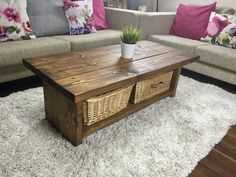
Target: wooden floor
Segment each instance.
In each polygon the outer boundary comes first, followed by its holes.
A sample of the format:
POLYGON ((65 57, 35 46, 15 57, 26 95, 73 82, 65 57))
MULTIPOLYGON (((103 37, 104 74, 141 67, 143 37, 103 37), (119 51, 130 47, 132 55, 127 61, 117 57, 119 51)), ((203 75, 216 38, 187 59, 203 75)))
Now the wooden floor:
MULTIPOLYGON (((193 171, 188 177, 236 177, 236 126, 233 126, 225 136, 220 143, 215 146, 212 150, 205 158, 201 160, 193 171)), ((0 97, 6 96, 16 91, 25 90, 25 89, 38 87, 42 85, 41 81, 35 77, 26 79, 12 82, 4 84, 0 84, 0 97)), ((213 84, 218 86, 232 93, 236 94, 236 86, 230 85, 223 82, 220 82, 214 79, 185 70, 183 70, 182 75, 188 76, 193 78, 201 82, 205 82, 213 84)))
POLYGON ((220 143, 216 145, 212 151, 203 159, 199 162, 197 166, 193 171, 189 177, 236 177, 236 126, 233 126, 227 134, 220 143))
MULTIPOLYGON (((193 171, 189 176, 190 177, 236 177, 236 125, 232 127, 219 144, 216 145, 212 150, 205 158, 201 160, 193 171)), ((236 94, 236 86, 225 83, 193 72, 187 70, 183 70, 182 75, 184 75, 192 78, 201 82, 214 84, 215 85, 220 87, 229 92, 236 94)), ((235 110, 236 112, 236 107, 235 110)))

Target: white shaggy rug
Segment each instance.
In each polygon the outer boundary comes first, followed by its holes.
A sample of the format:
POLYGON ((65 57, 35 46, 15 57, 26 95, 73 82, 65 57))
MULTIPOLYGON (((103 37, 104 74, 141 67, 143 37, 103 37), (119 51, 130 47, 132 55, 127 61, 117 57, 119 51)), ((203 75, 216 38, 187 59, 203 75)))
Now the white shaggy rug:
POLYGON ((220 141, 227 132, 231 125, 236 124, 236 96, 212 85, 204 84, 182 76, 180 82, 176 98, 168 98, 158 102, 141 111, 140 111, 117 123, 112 125, 85 139, 82 145, 75 147, 68 142, 58 133, 53 129, 45 119, 44 111, 43 92, 42 88, 32 89, 16 93, 4 98, 0 98, 0 176, 7 177, 70 177, 74 176, 89 177, 129 177, 134 176, 141 177, 145 176, 156 177, 183 177, 188 175, 194 168, 199 160, 206 156, 216 143, 220 141))

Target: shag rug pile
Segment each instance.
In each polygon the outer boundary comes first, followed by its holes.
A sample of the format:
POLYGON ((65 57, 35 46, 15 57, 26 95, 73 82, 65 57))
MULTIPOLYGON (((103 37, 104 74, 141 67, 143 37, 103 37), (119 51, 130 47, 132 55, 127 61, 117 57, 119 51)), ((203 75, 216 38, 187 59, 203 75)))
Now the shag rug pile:
POLYGON ((81 146, 74 147, 49 125, 45 118, 44 110, 43 89, 37 88, 15 93, 7 97, 0 98, 0 176, 8 177, 70 177, 74 176, 89 177, 129 177, 134 176, 141 177, 145 176, 156 177, 183 177, 188 175, 194 168, 197 164, 199 160, 206 156, 216 143, 220 141, 232 125, 236 124, 236 96, 214 86, 198 82, 186 77, 181 76, 177 96, 173 98, 167 98, 152 105, 86 138, 81 146))

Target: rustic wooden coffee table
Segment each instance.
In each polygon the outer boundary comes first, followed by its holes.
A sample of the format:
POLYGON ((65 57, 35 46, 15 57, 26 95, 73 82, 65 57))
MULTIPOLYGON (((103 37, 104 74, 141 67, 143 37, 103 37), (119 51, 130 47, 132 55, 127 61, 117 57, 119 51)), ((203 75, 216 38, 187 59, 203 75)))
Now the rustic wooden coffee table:
POLYGON ((133 60, 120 59, 120 45, 115 45, 87 50, 82 52, 74 52, 27 59, 23 60, 24 65, 32 71, 43 80, 45 104, 46 119, 68 140, 75 146, 82 143, 83 138, 133 113, 159 100, 169 96, 175 96, 179 77, 182 66, 196 61, 199 57, 185 54, 172 48, 148 41, 140 41, 137 46, 136 54, 133 60), (120 88, 130 88, 121 93, 120 88), (97 122, 96 115, 100 115, 101 120, 97 122), (92 114, 95 119, 89 118, 92 114), (115 112, 112 108, 115 107, 115 112), (119 106, 120 104, 125 107, 119 106))

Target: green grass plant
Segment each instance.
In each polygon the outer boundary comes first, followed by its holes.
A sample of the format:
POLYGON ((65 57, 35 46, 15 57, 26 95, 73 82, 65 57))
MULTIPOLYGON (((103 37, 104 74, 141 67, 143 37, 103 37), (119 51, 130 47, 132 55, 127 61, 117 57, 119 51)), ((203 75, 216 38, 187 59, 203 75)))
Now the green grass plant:
POLYGON ((141 31, 137 29, 132 27, 133 26, 126 26, 122 28, 122 32, 121 39, 122 43, 129 44, 136 44, 139 39, 141 35, 141 31))

